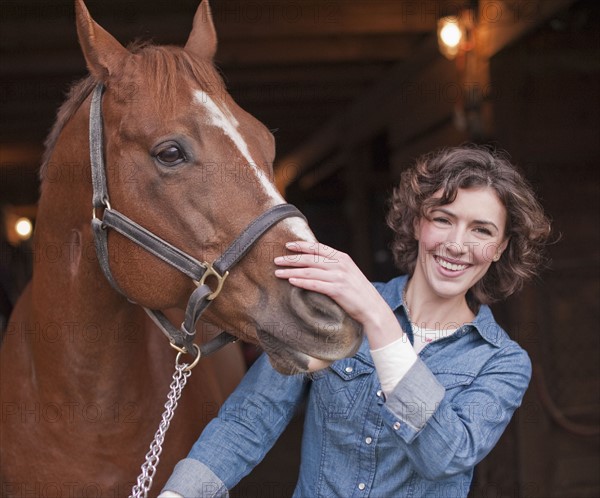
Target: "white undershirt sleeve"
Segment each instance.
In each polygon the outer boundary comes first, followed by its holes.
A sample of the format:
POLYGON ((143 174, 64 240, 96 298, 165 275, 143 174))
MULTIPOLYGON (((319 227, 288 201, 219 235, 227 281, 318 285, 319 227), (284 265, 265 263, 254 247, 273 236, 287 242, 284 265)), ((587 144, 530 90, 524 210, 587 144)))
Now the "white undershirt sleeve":
POLYGON ((417 355, 405 334, 403 337, 381 348, 370 351, 372 356, 382 389, 386 395, 389 395, 404 376, 414 364, 416 361, 417 355))

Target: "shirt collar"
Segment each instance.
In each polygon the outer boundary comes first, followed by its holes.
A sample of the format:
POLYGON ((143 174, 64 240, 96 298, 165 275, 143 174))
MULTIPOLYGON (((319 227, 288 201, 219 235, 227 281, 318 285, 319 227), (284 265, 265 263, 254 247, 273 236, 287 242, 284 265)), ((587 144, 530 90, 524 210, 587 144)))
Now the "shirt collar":
POLYGON ((374 285, 378 291, 390 307, 395 310, 402 306, 405 308, 405 304, 403 301, 403 292, 408 280, 408 275, 402 275, 391 280, 386 283, 374 283, 374 285))
MULTIPOLYGON (((505 337, 505 333, 500 326, 496 323, 491 310, 488 305, 481 305, 479 310, 473 321, 467 327, 475 329, 483 339, 495 346, 500 346, 505 337)), ((408 280, 408 275, 402 275, 391 280, 386 283, 374 283, 374 285, 384 299, 394 311, 401 307, 406 311, 406 306, 403 300, 403 292, 408 280)))
POLYGON ((476 316, 471 325, 486 341, 495 346, 498 347, 503 343, 507 336, 503 329, 498 325, 493 316, 491 309, 486 305, 481 305, 479 311, 476 316))

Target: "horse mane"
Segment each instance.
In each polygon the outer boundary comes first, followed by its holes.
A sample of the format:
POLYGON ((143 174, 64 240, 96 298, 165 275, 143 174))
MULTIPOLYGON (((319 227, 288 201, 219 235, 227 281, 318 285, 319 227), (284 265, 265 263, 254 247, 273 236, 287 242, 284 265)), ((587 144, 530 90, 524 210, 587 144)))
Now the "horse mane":
POLYGON ((96 82, 92 76, 89 75, 73 84, 68 91, 66 99, 60 107, 57 113, 57 117, 44 143, 45 149, 42 158, 42 162, 39 175, 42 182, 43 182, 50 158, 59 136, 66 124, 81 105, 95 86, 96 82))
MULTIPOLYGON (((175 101, 177 82, 186 76, 196 82, 202 90, 210 94, 224 95, 225 87, 222 78, 215 66, 211 62, 197 59, 180 47, 167 45, 155 45, 150 42, 137 40, 127 47, 131 53, 141 55, 140 62, 142 70, 155 76, 144 81, 145 84, 152 85, 154 91, 160 98, 161 105, 172 107, 175 101)), ((40 180, 43 182, 50 158, 59 136, 65 126, 86 99, 98 82, 92 76, 88 75, 74 83, 69 89, 65 100, 58 110, 56 119, 44 143, 45 148, 40 169, 40 180)))

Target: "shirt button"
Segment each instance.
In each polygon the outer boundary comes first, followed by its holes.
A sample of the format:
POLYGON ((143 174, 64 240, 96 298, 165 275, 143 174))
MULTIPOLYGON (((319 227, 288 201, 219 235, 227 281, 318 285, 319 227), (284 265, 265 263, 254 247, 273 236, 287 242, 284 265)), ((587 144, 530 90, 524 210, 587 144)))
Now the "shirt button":
POLYGON ((366 484, 364 483, 359 483, 358 485, 358 489, 360 490, 364 490, 366 488, 366 484))
POLYGON ((349 366, 345 368, 345 372, 347 373, 351 373, 353 370, 353 368, 349 366))
POLYGON ((365 440, 365 443, 369 445, 372 443, 372 439, 371 437, 367 437, 365 440))
POLYGON ((395 422, 393 426, 394 430, 399 430, 401 426, 401 423, 399 422, 395 422))
POLYGON ((383 392, 381 391, 383 390, 378 390, 376 394, 378 397, 382 397, 383 392))

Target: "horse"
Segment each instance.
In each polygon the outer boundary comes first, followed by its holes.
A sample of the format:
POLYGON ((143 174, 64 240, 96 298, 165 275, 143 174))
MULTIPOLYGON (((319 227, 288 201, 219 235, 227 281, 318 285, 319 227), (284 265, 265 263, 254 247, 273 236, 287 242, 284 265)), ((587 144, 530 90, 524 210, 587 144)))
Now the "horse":
POLYGON ((200 348, 221 329, 263 348, 274 367, 284 374, 303 373, 354 353, 361 341, 360 327, 328 297, 298 289, 274 276, 274 256, 289 255, 284 243, 293 240, 316 241, 305 219, 289 208, 271 181, 275 149, 273 136, 264 125, 234 103, 213 63, 218 39, 207 0, 200 3, 184 47, 137 43, 126 48, 93 20, 82 0, 75 0, 77 36, 90 74, 72 86, 48 136, 40 173, 41 184, 34 238, 33 275, 12 313, 0 351, 2 408, 1 455, 2 496, 128 496, 159 421, 174 369, 181 355, 192 355, 186 366, 196 365, 170 426, 153 483, 159 490, 175 463, 186 455, 193 442, 243 376, 245 368, 239 345, 231 345, 200 359, 200 348), (185 319, 181 327, 171 326, 182 337, 165 339, 161 322, 185 319), (176 265, 155 248, 157 244, 184 262, 176 265), (201 281, 191 278, 186 264, 194 263, 201 281), (105 169, 99 174, 93 158, 100 155, 105 169), (102 121, 92 123, 93 113, 102 113, 102 121), (228 259, 227 272, 216 267, 228 259), (245 246, 236 253, 236 241, 245 246), (201 299, 191 302, 200 289, 201 299), (99 246, 98 232, 105 240, 99 246))

